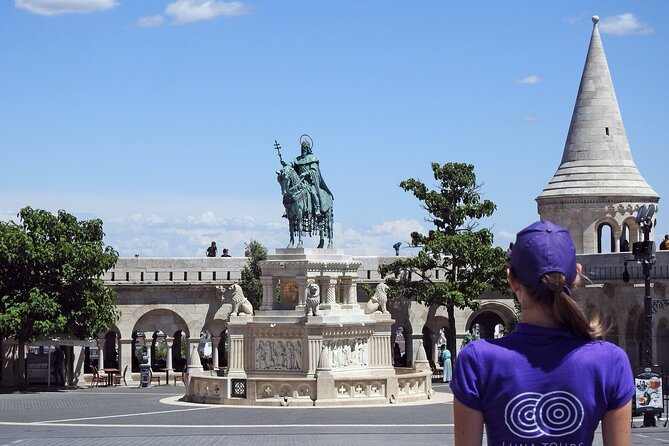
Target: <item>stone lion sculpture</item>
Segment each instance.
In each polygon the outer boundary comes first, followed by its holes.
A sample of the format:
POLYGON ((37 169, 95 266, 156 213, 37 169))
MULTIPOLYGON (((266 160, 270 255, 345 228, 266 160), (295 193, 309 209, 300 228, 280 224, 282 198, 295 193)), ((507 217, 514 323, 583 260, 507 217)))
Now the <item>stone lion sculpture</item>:
POLYGON ((251 303, 245 296, 241 286, 237 284, 232 284, 228 289, 232 294, 232 299, 233 305, 232 309, 231 314, 236 315, 244 314, 253 315, 253 307, 251 303))
POLYGON ((320 303, 320 289, 318 284, 312 281, 307 285, 306 308, 306 313, 307 315, 311 312, 313 316, 317 316, 320 303))
POLYGON ((379 312, 384 314, 388 313, 386 305, 388 300, 387 296, 387 292, 389 288, 385 283, 381 283, 377 285, 377 286, 374 294, 366 304, 366 313, 372 313, 379 312))

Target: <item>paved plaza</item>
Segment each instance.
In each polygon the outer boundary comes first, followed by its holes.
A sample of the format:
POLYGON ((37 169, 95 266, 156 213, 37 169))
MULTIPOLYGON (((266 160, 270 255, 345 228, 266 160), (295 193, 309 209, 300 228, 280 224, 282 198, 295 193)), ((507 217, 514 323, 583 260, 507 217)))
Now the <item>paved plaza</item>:
MULTIPOLYGON (((343 445, 411 445, 416 444, 453 445, 453 424, 452 395, 445 384, 435 383, 436 396, 430 402, 410 405, 373 407, 306 408, 288 407, 258 408, 187 404, 178 401, 183 394, 183 387, 164 386, 141 389, 130 387, 90 388, 54 391, 37 388, 25 393, 0 393, 0 445, 43 446, 68 445, 132 445, 136 446, 155 445, 343 445)), ((652 445, 669 444, 669 429, 660 425, 656 428, 632 429, 632 445, 652 445)), ((602 445, 599 432, 594 445, 602 445)))

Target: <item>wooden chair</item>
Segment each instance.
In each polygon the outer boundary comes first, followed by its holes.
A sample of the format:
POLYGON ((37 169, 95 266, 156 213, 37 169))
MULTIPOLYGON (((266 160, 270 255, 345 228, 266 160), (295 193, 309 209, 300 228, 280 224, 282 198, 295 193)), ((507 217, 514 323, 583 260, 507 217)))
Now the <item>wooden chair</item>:
POLYGON ((154 375, 152 370, 150 368, 150 382, 158 381, 157 382, 159 387, 161 385, 161 381, 160 376, 156 376, 154 375))
POLYGON ((100 382, 101 383, 106 384, 106 378, 100 377, 97 367, 93 366, 92 367, 93 375, 90 386, 93 387, 99 387, 100 382))
POLYGON ((126 377, 126 373, 128 368, 127 364, 124 368, 122 375, 117 375, 113 378, 115 378, 115 385, 120 385, 121 381, 122 380, 125 386, 127 386, 126 377))
MULTIPOLYGON (((181 373, 181 380, 184 385, 185 385, 186 382, 187 366, 184 366, 184 367, 181 373)), ((177 379, 178 379, 176 374, 174 374, 174 386, 178 385, 177 384, 177 379)))

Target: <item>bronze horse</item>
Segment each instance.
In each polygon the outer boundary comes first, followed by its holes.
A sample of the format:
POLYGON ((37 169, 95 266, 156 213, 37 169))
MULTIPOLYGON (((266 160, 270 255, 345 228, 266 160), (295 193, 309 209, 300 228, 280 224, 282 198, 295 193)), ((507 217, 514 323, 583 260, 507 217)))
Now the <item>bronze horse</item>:
POLYGON ((325 194, 326 198, 321 204, 320 213, 316 214, 309 190, 309 185, 301 179, 291 165, 285 165, 277 174, 277 179, 281 187, 285 212, 284 217, 288 218, 290 239, 288 248, 303 247, 303 235, 311 236, 318 231, 320 239, 318 248, 323 248, 325 238, 329 239, 327 249, 333 248, 333 202, 329 194, 325 194), (297 246, 295 246, 295 238, 297 234, 297 246))

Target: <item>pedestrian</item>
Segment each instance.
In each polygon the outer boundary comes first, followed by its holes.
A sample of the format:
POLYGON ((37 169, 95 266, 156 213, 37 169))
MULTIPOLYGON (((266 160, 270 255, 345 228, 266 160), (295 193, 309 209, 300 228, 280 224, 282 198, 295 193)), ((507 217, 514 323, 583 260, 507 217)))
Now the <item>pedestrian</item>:
POLYGON ((65 386, 65 379, 64 370, 65 362, 64 353, 61 346, 56 346, 54 351, 52 364, 54 373, 54 377, 56 385, 61 386, 65 386))
POLYGON ((214 241, 212 241, 210 246, 207 248, 206 252, 206 256, 209 257, 216 257, 217 253, 217 249, 216 242, 214 241))
POLYGON ((446 383, 450 382, 452 378, 452 371, 451 354, 448 348, 444 345, 442 345, 441 358, 442 365, 443 369, 443 375, 442 382, 446 383))
POLYGON ((669 250, 669 234, 665 234, 664 239, 661 243, 660 246, 660 250, 669 250))
POLYGON ((224 247, 223 252, 221 257, 230 257, 229 252, 229 251, 226 247, 225 249, 224 247))
POLYGON ((538 221, 519 232, 509 258, 508 281, 520 304, 521 320, 510 335, 497 339, 483 339, 469 343, 459 353, 451 386, 454 396, 455 446, 481 446, 484 424, 489 445, 520 445, 533 444, 592 445, 595 430, 601 421, 603 444, 607 446, 628 446, 631 441, 631 400, 635 390, 629 359, 623 350, 613 344, 598 340, 604 333, 600 325, 589 321, 571 296, 573 286, 578 282, 581 265, 576 263, 575 248, 567 230, 548 221, 538 221))

